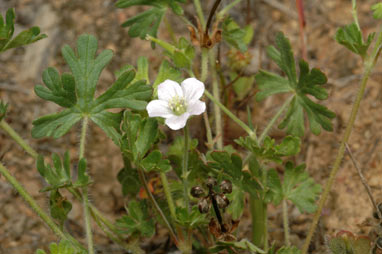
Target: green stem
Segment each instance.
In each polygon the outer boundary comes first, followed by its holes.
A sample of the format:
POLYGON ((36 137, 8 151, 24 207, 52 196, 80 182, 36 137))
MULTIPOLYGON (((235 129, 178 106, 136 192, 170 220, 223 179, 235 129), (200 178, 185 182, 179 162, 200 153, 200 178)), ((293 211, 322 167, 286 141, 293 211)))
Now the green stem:
POLYGON ((206 129, 207 142, 208 144, 207 146, 210 148, 214 147, 213 146, 213 140, 211 127, 209 121, 208 115, 206 111, 203 113, 203 117, 206 129))
POLYGON ((215 97, 206 90, 205 90, 204 94, 212 101, 237 124, 244 130, 246 131, 251 138, 257 142, 257 137, 255 132, 251 130, 252 129, 248 126, 242 121, 237 117, 219 101, 215 99, 215 97))
POLYGON ((175 34, 170 22, 165 15, 164 20, 164 22, 167 29, 167 31, 170 36, 173 43, 176 44, 177 42, 175 34))
POLYGON ((67 240, 72 243, 72 245, 78 249, 79 250, 83 250, 83 247, 78 243, 79 242, 69 235, 64 233, 54 222, 50 217, 50 216, 46 214, 24 188, 9 172, 6 167, 1 164, 3 163, 0 163, 0 172, 6 179, 18 192, 21 196, 36 213, 48 226, 59 238, 67 240))
POLYGON ((188 193, 188 170, 189 150, 189 129, 187 124, 184 129, 184 149, 182 169, 182 175, 184 190, 184 198, 185 206, 188 212, 190 212, 191 211, 188 193))
POLYGON ((243 0, 236 0, 231 3, 227 5, 216 15, 219 20, 223 18, 227 12, 242 1, 243 0))
MULTIPOLYGON (((206 23, 203 12, 201 5, 199 0, 194 0, 194 4, 195 8, 196 11, 200 22, 203 28, 204 29, 206 25, 206 23)), ((202 32, 201 30, 200 32, 202 32)))
MULTIPOLYGON (((89 205, 88 192, 88 186, 84 186, 82 189, 82 196, 84 212, 85 225, 87 242, 88 246, 88 253, 90 254, 94 254, 94 248, 92 231, 89 205)), ((86 139, 86 135, 88 124, 88 118, 86 115, 83 120, 81 134, 80 140, 79 159, 80 159, 84 158, 85 148, 86 139)))
POLYGON ((15 142, 21 146, 24 150, 34 158, 36 159, 38 157, 38 153, 28 144, 27 144, 23 138, 18 135, 11 126, 7 124, 4 120, 1 120, 0 122, 0 126, 11 138, 15 140, 15 142))
POLYGON ((201 61, 201 76, 200 78, 202 82, 205 82, 207 78, 208 68, 208 52, 209 50, 205 48, 202 48, 201 61))
POLYGON ((171 237, 174 241, 176 246, 177 245, 178 247, 178 239, 166 217, 156 201, 154 197, 148 187, 148 183, 147 182, 143 171, 141 167, 137 165, 138 167, 137 166, 138 175, 148 197, 154 208, 158 214, 162 219, 164 221, 165 225, 169 231, 171 237))
POLYGON ((169 183, 166 175, 164 172, 160 172, 160 176, 164 191, 166 197, 170 212, 170 214, 173 220, 175 221, 176 219, 175 205, 173 200, 169 186, 169 183))
POLYGON ((276 114, 275 114, 262 133, 259 138, 258 143, 261 144, 268 133, 269 131, 275 123, 280 116, 290 103, 294 96, 292 96, 284 102, 284 103, 280 108, 276 114))
MULTIPOLYGON (((221 111, 219 106, 216 102, 214 105, 215 125, 216 136, 217 144, 217 148, 220 150, 224 149, 223 148, 223 127, 221 111)), ((220 95, 217 76, 216 69, 215 58, 216 60, 215 53, 213 50, 209 50, 210 54, 209 53, 211 68, 213 81, 212 79, 212 90, 213 96, 218 103, 222 105, 220 102, 220 95)))
POLYGON ((326 184, 318 205, 318 208, 315 214, 310 228, 302 250, 302 254, 306 254, 308 250, 312 237, 315 231, 322 212, 324 206, 334 181, 337 173, 339 169, 344 155, 345 149, 345 145, 348 141, 354 125, 357 116, 361 101, 363 97, 367 83, 368 79, 378 57, 381 49, 382 39, 382 31, 379 31, 378 38, 371 55, 367 60, 364 65, 365 70, 361 82, 360 87, 355 100, 353 104, 351 114, 344 134, 332 169, 327 183, 326 184))
MULTIPOLYGON (((361 31, 358 19, 357 10, 357 5, 356 0, 352 0, 352 13, 354 21, 359 30, 361 31)), ((363 37, 361 37, 362 41, 363 43, 363 37)))
POLYGON ((266 247, 265 242, 267 231, 266 223, 263 222, 266 221, 266 215, 264 212, 264 205, 266 208, 266 204, 264 204, 263 200, 259 199, 258 197, 252 196, 250 198, 250 208, 252 220, 252 242, 257 246, 261 248, 262 248, 266 247))
POLYGON ((288 212, 288 205, 286 200, 284 199, 282 202, 282 206, 283 220, 284 234, 285 238, 285 242, 286 246, 290 246, 290 236, 289 229, 288 212))

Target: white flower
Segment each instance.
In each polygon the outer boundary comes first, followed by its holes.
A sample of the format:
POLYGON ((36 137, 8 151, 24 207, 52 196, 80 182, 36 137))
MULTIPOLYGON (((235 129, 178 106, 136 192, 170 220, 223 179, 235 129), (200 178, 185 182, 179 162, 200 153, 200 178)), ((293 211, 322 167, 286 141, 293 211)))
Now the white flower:
POLYGON ((165 124, 170 128, 174 130, 178 130, 184 127, 189 117, 193 115, 200 115, 205 111, 206 107, 205 103, 199 100, 203 94, 205 88, 202 82, 194 78, 188 78, 181 83, 181 87, 177 82, 170 80, 166 80, 162 83, 158 85, 158 100, 154 100, 149 103, 146 108, 150 117, 162 117, 166 119, 165 124))

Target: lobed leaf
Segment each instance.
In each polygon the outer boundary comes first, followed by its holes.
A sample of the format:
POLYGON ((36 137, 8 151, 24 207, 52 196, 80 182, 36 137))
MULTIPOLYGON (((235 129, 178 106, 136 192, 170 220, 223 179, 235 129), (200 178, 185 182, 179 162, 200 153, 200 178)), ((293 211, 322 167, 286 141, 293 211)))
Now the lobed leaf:
POLYGON ((375 4, 371 7, 373 11, 373 17, 376 19, 382 19, 382 3, 377 3, 375 4))
POLYGON ((5 24, 3 18, 3 17, 0 13, 0 53, 9 49, 18 47, 32 43, 47 37, 45 34, 40 34, 40 29, 37 27, 33 27, 23 31, 16 36, 12 39, 14 33, 14 29, 15 13, 14 9, 11 8, 6 11, 5 24))
POLYGON ((260 91, 256 95, 256 100, 262 100, 271 95, 281 93, 292 93, 293 97, 290 103, 286 114, 283 120, 279 125, 280 129, 287 128, 287 133, 297 136, 303 136, 305 130, 304 121, 304 112, 306 113, 311 131, 316 135, 320 134, 321 128, 331 132, 333 128, 330 119, 335 118, 335 113, 331 111, 324 106, 314 102, 308 96, 312 96, 319 100, 324 100, 329 96, 326 90, 323 86, 327 81, 326 75, 316 68, 310 70, 308 63, 302 60, 299 63, 300 73, 297 79, 297 76, 293 54, 289 41, 281 32, 276 37, 276 43, 278 50, 274 47, 269 47, 267 51, 269 56, 282 70, 288 78, 286 79, 276 74, 261 70, 255 77, 257 83, 260 91))

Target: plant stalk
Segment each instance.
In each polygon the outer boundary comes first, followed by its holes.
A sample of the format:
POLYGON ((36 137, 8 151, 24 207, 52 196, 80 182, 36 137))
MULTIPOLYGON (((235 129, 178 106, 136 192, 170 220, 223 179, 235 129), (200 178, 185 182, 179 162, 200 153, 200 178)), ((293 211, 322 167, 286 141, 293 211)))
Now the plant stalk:
POLYGON ((213 101, 215 105, 216 105, 225 113, 237 124, 244 130, 248 133, 248 134, 254 141, 258 142, 257 137, 255 132, 251 130, 251 128, 242 121, 236 116, 228 109, 218 100, 216 100, 214 96, 206 90, 205 89, 204 95, 205 93, 206 97, 213 101))
POLYGON ((154 208, 158 214, 162 219, 164 221, 165 225, 169 231, 171 237, 174 241, 175 245, 179 246, 178 245, 178 239, 166 217, 156 201, 154 197, 148 187, 148 184, 143 171, 141 167, 139 166, 138 165, 137 169, 140 180, 144 188, 146 193, 147 193, 148 197, 154 208))
POLYGON ((352 109, 349 120, 338 151, 335 161, 328 180, 326 184, 318 205, 318 208, 315 214, 310 228, 306 239, 303 246, 302 254, 307 254, 308 249, 313 235, 316 229, 319 220, 321 216, 322 211, 334 181, 337 173, 339 169, 344 155, 345 149, 345 145, 348 141, 354 125, 358 112, 362 98, 363 98, 368 79, 373 68, 379 55, 381 49, 382 39, 382 31, 380 31, 378 35, 377 41, 375 45, 372 53, 370 57, 368 57, 364 64, 365 68, 364 72, 359 89, 352 107, 352 109))
POLYGON ((227 5, 217 14, 217 18, 220 19, 222 19, 228 11, 241 2, 243 0, 236 0, 231 3, 227 5))
POLYGON ((184 129, 184 145, 182 171, 182 176, 184 191, 184 202, 185 207, 190 214, 191 210, 188 193, 188 170, 189 150, 189 129, 187 123, 184 129))
POLYGON ((198 0, 194 0, 194 6, 200 22, 203 28, 205 28, 206 24, 206 23, 203 12, 200 1, 198 0))
MULTIPOLYGON (((84 186, 82 189, 82 197, 84 212, 85 226, 86 232, 86 236, 88 248, 88 253, 90 254, 94 254, 94 247, 91 223, 88 194, 88 186, 84 186)), ((83 120, 80 139, 79 157, 80 161, 84 156, 85 150, 86 136, 88 124, 88 118, 86 115, 83 120)))
POLYGON ((6 167, 0 162, 0 172, 6 179, 17 191, 21 196, 35 212, 48 226, 59 238, 67 240, 75 247, 79 250, 83 250, 83 248, 78 241, 69 235, 64 233, 55 223, 48 214, 45 213, 37 203, 34 199, 15 178, 11 175, 6 167))
MULTIPOLYGON (((352 0, 352 13, 354 21, 358 29, 361 31, 358 19, 357 10, 357 5, 356 0, 352 0)), ((363 44, 363 38, 361 35, 362 42, 363 44)))
POLYGON ((286 246, 290 246, 290 234, 289 229, 288 212, 288 205, 286 200, 284 199, 283 198, 282 204, 283 222, 284 231, 285 243, 286 246))
POLYGON ((268 242, 267 237, 268 232, 267 231, 267 226, 266 205, 262 200, 257 197, 251 195, 250 200, 250 208, 252 224, 252 242, 257 246, 266 250, 268 249, 267 242, 268 242))
POLYGON ((23 138, 18 135, 11 126, 6 123, 4 119, 0 121, 0 127, 18 144, 29 154, 34 158, 36 159, 38 157, 38 153, 28 144, 26 142, 23 138))
POLYGON ((269 131, 283 112, 287 107, 290 103, 294 96, 291 96, 291 97, 287 99, 270 121, 261 134, 259 138, 258 143, 261 145, 264 140, 264 139, 267 135, 269 131))
MULTIPOLYGON (((223 148, 223 127, 221 110, 218 104, 214 103, 215 126, 217 144, 217 148, 220 150, 224 149, 223 148)), ((220 102, 220 94, 218 80, 216 71, 216 67, 215 58, 216 60, 215 52, 212 50, 209 51, 210 62, 212 74, 212 90, 213 96, 215 100, 216 101, 222 105, 220 102)))
POLYGON ((166 175, 164 172, 160 172, 160 176, 164 191, 169 208, 171 217, 174 221, 176 220, 176 216, 174 200, 173 200, 169 186, 169 183, 166 175))
POLYGON ((208 68, 208 51, 210 51, 206 48, 202 48, 201 61, 201 74, 200 78, 202 82, 205 82, 207 78, 208 68))

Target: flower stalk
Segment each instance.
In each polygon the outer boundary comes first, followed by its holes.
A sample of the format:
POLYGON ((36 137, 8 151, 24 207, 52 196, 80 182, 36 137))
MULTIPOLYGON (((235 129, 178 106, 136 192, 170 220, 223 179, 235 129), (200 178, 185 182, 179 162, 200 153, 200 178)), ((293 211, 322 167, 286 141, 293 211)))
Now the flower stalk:
POLYGON ((189 150, 189 129, 187 125, 186 125, 184 129, 184 151, 183 158, 182 171, 182 175, 184 190, 184 198, 185 206, 188 212, 191 212, 191 210, 188 193, 188 170, 189 150))

